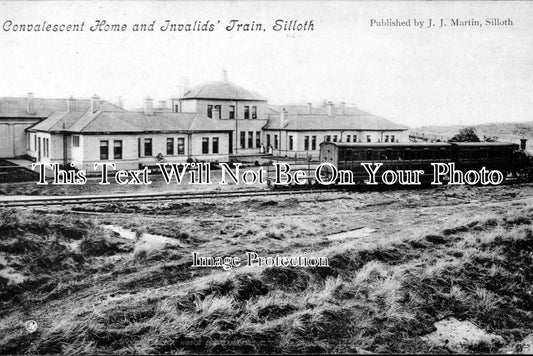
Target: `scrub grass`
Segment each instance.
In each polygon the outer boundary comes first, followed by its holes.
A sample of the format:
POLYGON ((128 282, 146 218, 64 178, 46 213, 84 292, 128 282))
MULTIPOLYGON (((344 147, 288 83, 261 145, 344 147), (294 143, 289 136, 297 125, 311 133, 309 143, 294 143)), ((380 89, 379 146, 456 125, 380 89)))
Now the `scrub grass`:
MULTIPOLYGON (((207 240, 203 234, 224 230, 223 239, 232 239, 247 235, 263 255, 276 254, 282 245, 286 254, 294 254, 303 248, 283 244, 285 239, 296 238, 292 223, 248 226, 226 221, 206 225, 195 233, 176 223, 171 233, 184 247, 155 251, 150 258, 141 258, 134 253, 135 241, 123 239, 91 219, 6 209, 0 213, 0 253, 6 258, 5 267, 14 268, 28 278, 23 283, 13 283, 3 277, 0 295, 0 353, 61 354, 84 353, 353 353, 359 352, 406 353, 449 352, 446 348, 427 344, 420 337, 434 330, 434 322, 449 317, 471 321, 488 332, 501 335, 508 344, 533 332, 533 205, 519 205, 507 214, 483 213, 440 222, 407 237, 362 244, 357 240, 330 242, 309 238, 305 251, 311 255, 328 257, 330 267, 316 268, 238 268, 230 271, 190 269, 190 247, 205 246, 207 256, 225 247, 207 240), (26 333, 20 321, 35 319, 40 326, 35 333, 26 333)), ((496 352, 502 344, 482 344, 472 346, 472 352, 496 352)), ((136 226, 152 233, 159 227, 123 220, 123 226, 136 226)), ((243 247, 226 245, 228 251, 241 251, 243 247)))

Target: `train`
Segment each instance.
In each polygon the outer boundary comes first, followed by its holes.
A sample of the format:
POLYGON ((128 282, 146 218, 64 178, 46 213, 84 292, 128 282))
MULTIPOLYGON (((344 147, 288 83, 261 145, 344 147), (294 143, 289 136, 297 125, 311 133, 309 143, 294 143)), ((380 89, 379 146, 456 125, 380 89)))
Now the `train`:
POLYGON ((528 182, 533 180, 533 156, 526 149, 526 140, 522 139, 520 144, 495 142, 381 143, 358 143, 324 142, 320 145, 320 168, 316 173, 316 178, 321 184, 334 185, 342 185, 348 174, 350 180, 349 185, 377 184, 394 185, 409 183, 409 180, 418 179, 418 184, 425 185, 431 184, 435 185, 452 183, 459 184, 477 184, 485 178, 490 183, 514 180, 528 182))

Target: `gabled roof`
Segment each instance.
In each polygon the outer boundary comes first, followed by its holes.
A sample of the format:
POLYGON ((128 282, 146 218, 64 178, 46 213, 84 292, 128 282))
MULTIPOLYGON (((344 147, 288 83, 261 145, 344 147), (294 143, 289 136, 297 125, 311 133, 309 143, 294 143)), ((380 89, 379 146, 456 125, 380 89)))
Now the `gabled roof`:
POLYGON ((55 113, 41 122, 28 129, 32 131, 62 132, 79 133, 132 133, 155 132, 175 132, 179 131, 183 132, 202 131, 231 131, 235 124, 227 120, 211 119, 202 114, 194 113, 185 113, 157 112, 152 115, 147 115, 141 112, 132 112, 100 111, 93 113, 88 112, 82 113, 83 112, 74 113, 55 113))
MULTIPOLYGON (((54 112, 65 112, 69 110, 72 111, 77 112, 89 110, 90 106, 90 99, 57 99, 33 98, 33 114, 29 114, 27 110, 28 98, 1 97, 0 100, 0 117, 23 118, 32 118, 30 117, 40 118, 47 117, 54 112)), ((107 111, 124 111, 120 107, 104 100, 100 101, 100 109, 107 111)))
POLYGON ((264 129, 300 131, 327 130, 367 130, 371 131, 380 130, 407 130, 407 128, 396 124, 390 121, 380 117, 368 114, 356 115, 334 115, 332 116, 319 114, 293 115, 286 113, 286 117, 285 124, 281 122, 281 115, 270 115, 268 122, 264 129))
POLYGON ((207 82, 194 87, 183 95, 180 99, 184 100, 191 99, 210 99, 233 100, 267 101, 265 98, 255 92, 243 88, 232 83, 219 81, 220 82, 207 82))

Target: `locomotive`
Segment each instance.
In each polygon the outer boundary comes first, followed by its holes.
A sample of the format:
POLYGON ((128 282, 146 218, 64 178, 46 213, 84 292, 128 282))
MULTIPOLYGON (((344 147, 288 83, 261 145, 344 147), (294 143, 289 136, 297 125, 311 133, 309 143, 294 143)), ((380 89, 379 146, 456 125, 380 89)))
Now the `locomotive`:
POLYGON ((406 177, 406 172, 417 172, 419 184, 435 184, 436 167, 440 177, 449 174, 439 184, 451 182, 459 177, 462 181, 466 180, 468 184, 477 184, 480 180, 501 177, 497 184, 504 180, 532 181, 533 175, 533 157, 525 148, 526 139, 522 139, 520 145, 512 143, 489 142, 411 143, 357 143, 323 142, 320 146, 320 160, 322 168, 317 173, 317 179, 328 184, 342 184, 342 177, 338 172, 349 173, 352 184, 358 185, 367 184, 385 184, 390 185, 403 184, 401 180, 412 179, 412 175, 406 177), (370 174, 376 173, 378 169, 391 174, 370 174))

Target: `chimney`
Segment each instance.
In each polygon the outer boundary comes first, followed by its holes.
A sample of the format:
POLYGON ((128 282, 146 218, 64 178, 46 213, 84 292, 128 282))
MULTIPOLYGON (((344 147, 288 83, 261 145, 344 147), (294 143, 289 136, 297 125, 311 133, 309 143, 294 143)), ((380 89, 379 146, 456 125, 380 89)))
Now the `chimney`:
POLYGON ((341 111, 341 115, 346 115, 346 104, 345 102, 341 102, 340 105, 341 111))
POLYGON ((67 99, 66 100, 67 108, 67 112, 69 112, 74 109, 74 99, 72 95, 67 99))
POLYGON ((159 108, 162 110, 166 110, 166 102, 165 100, 161 100, 160 102, 159 100, 159 108))
POLYGON ((329 101, 331 102, 328 102, 327 107, 327 115, 330 116, 334 116, 334 107, 333 102, 329 101))
POLYGON ((147 115, 153 115, 153 102, 151 98, 150 97, 146 97, 144 107, 144 114, 147 115))
POLYGON ((309 103, 307 104, 308 108, 308 114, 312 114, 312 103, 309 103))
POLYGON ((326 107, 328 102, 327 99, 323 99, 322 102, 322 107, 326 107))
POLYGON ((521 138, 520 141, 520 147, 522 150, 526 150, 526 145, 527 139, 523 138, 521 138))
POLYGON ((227 83, 228 83, 228 74, 226 70, 224 68, 222 71, 222 78, 221 76, 222 82, 227 83))
POLYGON ((27 102, 27 112, 29 115, 33 115, 35 114, 34 103, 34 94, 32 93, 28 93, 27 102))
POLYGON ((282 112, 280 114, 280 122, 283 128, 284 127, 287 125, 287 112, 285 108, 283 108, 282 112))
POLYGON ((122 109, 124 108, 123 100, 122 96, 120 96, 118 97, 117 106, 122 109))
POLYGON ((100 100, 99 96, 95 94, 91 99, 90 102, 90 108, 92 113, 94 113, 100 110, 100 100))
POLYGON ((178 98, 180 98, 184 96, 189 90, 189 81, 187 77, 181 77, 180 82, 178 89, 178 98))

